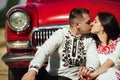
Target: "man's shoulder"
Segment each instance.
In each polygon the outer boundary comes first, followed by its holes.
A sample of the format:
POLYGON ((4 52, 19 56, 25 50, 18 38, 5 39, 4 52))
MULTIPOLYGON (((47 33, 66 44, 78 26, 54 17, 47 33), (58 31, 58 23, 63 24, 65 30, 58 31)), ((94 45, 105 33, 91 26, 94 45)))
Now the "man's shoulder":
POLYGON ((68 31, 68 28, 60 28, 62 29, 58 29, 57 32, 64 34, 65 33, 68 31))
POLYGON ((68 31, 68 28, 60 28, 62 29, 57 29, 59 30, 55 31, 53 35, 58 36, 56 37, 61 37, 61 38, 65 36, 68 31))

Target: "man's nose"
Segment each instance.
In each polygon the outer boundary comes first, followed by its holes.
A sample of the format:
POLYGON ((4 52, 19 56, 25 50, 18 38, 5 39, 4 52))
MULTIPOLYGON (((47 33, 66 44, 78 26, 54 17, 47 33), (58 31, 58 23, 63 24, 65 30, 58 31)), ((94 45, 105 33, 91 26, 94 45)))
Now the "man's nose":
POLYGON ((91 22, 90 25, 91 28, 93 26, 93 22, 91 22))

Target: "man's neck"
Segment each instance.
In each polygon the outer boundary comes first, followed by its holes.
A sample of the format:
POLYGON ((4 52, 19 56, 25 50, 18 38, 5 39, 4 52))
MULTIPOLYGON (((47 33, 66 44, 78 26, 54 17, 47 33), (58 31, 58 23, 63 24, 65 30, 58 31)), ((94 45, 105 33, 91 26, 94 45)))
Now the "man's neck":
POLYGON ((79 37, 83 35, 79 33, 74 27, 70 27, 70 31, 72 34, 73 35, 77 37, 79 37))

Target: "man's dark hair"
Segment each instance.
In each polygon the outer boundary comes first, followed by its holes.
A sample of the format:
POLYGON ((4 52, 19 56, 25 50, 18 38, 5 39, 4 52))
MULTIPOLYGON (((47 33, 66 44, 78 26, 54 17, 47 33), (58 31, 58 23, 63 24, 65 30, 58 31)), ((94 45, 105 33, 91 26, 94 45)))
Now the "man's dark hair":
POLYGON ((84 8, 73 8, 70 13, 69 18, 69 24, 71 25, 73 23, 73 19, 78 18, 83 18, 83 14, 89 14, 89 10, 88 10, 84 8))

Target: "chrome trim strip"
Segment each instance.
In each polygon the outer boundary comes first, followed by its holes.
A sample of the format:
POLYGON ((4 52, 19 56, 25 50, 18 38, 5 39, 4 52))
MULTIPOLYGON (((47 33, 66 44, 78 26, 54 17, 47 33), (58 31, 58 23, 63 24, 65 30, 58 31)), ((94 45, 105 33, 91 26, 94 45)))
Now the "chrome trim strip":
POLYGON ((31 48, 31 44, 30 41, 9 41, 8 40, 7 45, 10 49, 27 49, 31 48))
POLYGON ((26 53, 21 53, 21 54, 13 54, 13 53, 7 53, 2 57, 2 59, 4 62, 20 62, 20 61, 29 61, 33 59, 34 55, 33 53, 29 53, 29 54, 28 53, 27 54, 26 53), (26 54, 26 55, 25 54, 26 54))

